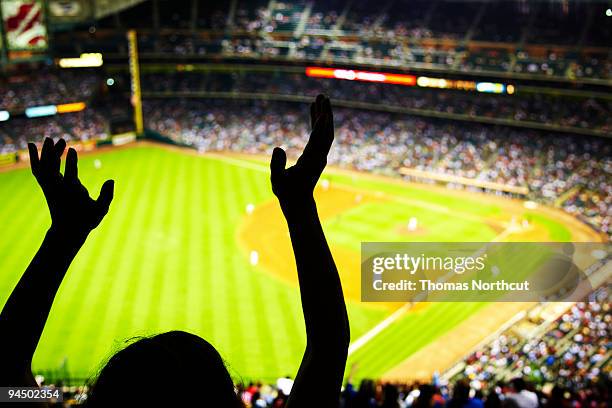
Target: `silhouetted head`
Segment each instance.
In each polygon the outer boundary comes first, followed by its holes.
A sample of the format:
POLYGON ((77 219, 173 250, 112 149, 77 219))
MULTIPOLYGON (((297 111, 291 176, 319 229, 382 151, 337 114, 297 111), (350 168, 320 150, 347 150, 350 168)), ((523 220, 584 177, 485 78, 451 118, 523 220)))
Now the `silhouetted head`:
POLYGON ((518 377, 511 380, 511 385, 516 392, 520 392, 526 389, 527 385, 524 379, 518 377))
POLYGON ((418 408, 426 407, 428 408, 432 406, 432 399, 435 393, 435 387, 429 384, 420 384, 418 388, 419 390, 419 395, 413 405, 413 407, 418 408))
POLYGON ((465 380, 459 380, 455 385, 453 391, 453 399, 457 401, 468 401, 470 397, 469 398, 470 391, 470 387, 467 381, 465 380))
POLYGON ((395 408, 399 407, 398 398, 399 400, 399 391, 397 387, 391 384, 385 384, 383 388, 383 403, 380 407, 387 408, 395 408))
POLYGON ((205 340, 195 335, 180 331, 172 331, 136 341, 112 356, 100 373, 92 388, 87 405, 93 407, 124 406, 124 405, 144 407, 151 406, 231 407, 244 407, 235 391, 233 382, 221 357, 215 348, 205 340))

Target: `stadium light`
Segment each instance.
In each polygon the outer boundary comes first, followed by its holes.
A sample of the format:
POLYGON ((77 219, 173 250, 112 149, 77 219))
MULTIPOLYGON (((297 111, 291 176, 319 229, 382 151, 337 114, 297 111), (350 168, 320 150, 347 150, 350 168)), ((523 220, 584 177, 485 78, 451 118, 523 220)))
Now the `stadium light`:
POLYGON ((10 113, 7 111, 0 111, 0 121, 7 121, 10 117, 10 113))
POLYGON ((103 65, 103 58, 101 53, 83 53, 77 58, 63 58, 59 59, 58 64, 61 68, 74 68, 95 67, 99 67, 103 65))
POLYGON ((376 72, 344 69, 317 67, 306 67, 306 76, 310 77, 329 78, 360 81, 396 84, 407 86, 412 86, 416 85, 416 76, 412 75, 399 74, 376 72))
POLYGON ((41 117, 46 116, 51 116, 57 114, 57 107, 54 105, 48 105, 44 106, 40 106, 27 108, 25 111, 25 115, 29 118, 41 117))

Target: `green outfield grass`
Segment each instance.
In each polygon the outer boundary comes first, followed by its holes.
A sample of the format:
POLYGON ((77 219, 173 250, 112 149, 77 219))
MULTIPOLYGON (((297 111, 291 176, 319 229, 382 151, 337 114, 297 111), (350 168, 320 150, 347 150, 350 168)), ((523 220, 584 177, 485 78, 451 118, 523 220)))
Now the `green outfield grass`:
MULTIPOLYGON (((34 360, 34 369, 59 376, 66 372, 76 378, 86 378, 94 374, 103 362, 128 339, 174 329, 191 331, 207 339, 219 349, 237 378, 270 380, 279 376, 295 374, 305 345, 303 322, 298 289, 251 265, 237 243, 236 234, 248 203, 261 203, 272 199, 268 174, 256 165, 250 166, 148 146, 138 146, 83 156, 80 160, 80 177, 95 197, 105 178, 116 179, 115 199, 107 218, 91 236, 71 267, 58 294, 34 360), (103 167, 96 169, 94 160, 100 160, 103 167)), ((405 240, 395 229, 410 216, 415 216, 428 228, 420 239, 432 241, 488 241, 497 235, 486 223, 454 217, 452 210, 481 217, 500 214, 500 208, 481 199, 449 200, 443 193, 381 181, 361 180, 346 176, 333 176, 333 181, 374 191, 382 191, 401 197, 418 197, 421 203, 367 203, 349 210, 339 219, 326 220, 325 226, 330 242, 354 249, 357 257, 360 241, 405 240), (447 214, 428 210, 422 203, 443 206, 451 211, 447 214)), ((4 236, 0 243, 0 303, 4 303, 43 238, 49 219, 44 199, 28 169, 0 173, 0 222, 4 236)), ((449 330, 483 305, 442 303, 408 314, 353 355, 350 360, 360 362, 360 376, 379 376, 427 343, 449 330)), ((350 302, 349 307, 353 339, 358 338, 384 318, 390 311, 350 302)), ((569 234, 565 227, 553 220, 541 217, 533 221, 542 223, 561 239, 569 234)))

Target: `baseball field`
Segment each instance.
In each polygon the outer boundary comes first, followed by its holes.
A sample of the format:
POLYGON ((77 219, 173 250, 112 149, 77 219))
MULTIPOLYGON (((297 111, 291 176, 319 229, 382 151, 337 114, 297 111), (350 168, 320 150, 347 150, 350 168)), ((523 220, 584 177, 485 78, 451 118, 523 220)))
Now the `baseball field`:
MULTIPOLYGON (((145 143, 81 156, 79 176, 95 197, 105 178, 116 180, 115 197, 108 216, 90 237, 70 269, 57 296, 34 361, 34 370, 48 375, 85 379, 94 375, 105 359, 131 339, 174 329, 186 330, 205 337, 219 349, 237 380, 268 380, 295 374, 304 348, 305 338, 296 273, 284 220, 270 189, 267 164, 259 158, 217 154, 202 155, 145 143)), ((361 241, 585 241, 598 240, 598 236, 587 227, 559 211, 483 194, 449 190, 330 168, 316 192, 320 216, 339 268, 348 304, 352 340, 349 362, 358 377, 399 377, 410 373, 426 376, 439 367, 447 366, 528 304, 448 303, 423 303, 415 305, 360 302, 359 251, 361 241)), ((3 238, 0 242, 0 301, 3 305, 39 245, 50 220, 43 197, 27 167, 0 172, 0 222, 3 238)))

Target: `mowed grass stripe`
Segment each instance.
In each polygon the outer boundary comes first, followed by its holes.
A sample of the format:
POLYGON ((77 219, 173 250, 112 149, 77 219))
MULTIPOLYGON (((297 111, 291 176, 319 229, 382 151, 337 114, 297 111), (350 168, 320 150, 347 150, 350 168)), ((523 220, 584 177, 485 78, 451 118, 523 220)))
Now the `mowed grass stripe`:
MULTIPOLYGON (((44 201, 42 192, 38 186, 36 180, 29 170, 23 169, 8 173, 0 173, 0 182, 2 183, 0 189, 3 205, 0 209, 0 215, 1 219, 11 218, 16 214, 23 213, 19 210, 23 203, 33 201, 44 201)), ((41 210, 46 210, 44 206, 41 210)))
MULTIPOLYGON (((3 189, 2 201, 6 209, 0 219, 7 221, 2 223, 3 235, 8 239, 3 239, 0 245, 0 254, 6 266, 7 277, 0 284, 1 291, 0 300, 5 301, 8 297, 7 291, 12 290, 32 258, 43 239, 47 228, 50 224, 50 216, 43 196, 32 175, 24 170, 19 170, 16 179, 18 183, 8 189, 3 189), (21 241, 24 245, 16 245, 21 241)), ((2 180, 7 179, 3 176, 2 180)))
POLYGON ((164 331, 184 328, 186 319, 183 298, 185 294, 181 294, 179 287, 187 278, 186 259, 183 249, 187 243, 186 232, 180 228, 183 224, 182 219, 187 215, 179 210, 183 204, 181 200, 184 196, 185 184, 183 184, 186 174, 185 161, 191 157, 183 157, 179 160, 175 158, 164 162, 165 167, 161 170, 171 175, 167 186, 168 190, 164 194, 164 223, 162 227, 162 236, 159 245, 164 249, 163 260, 164 269, 163 276, 163 284, 160 302, 160 324, 164 331))
POLYGON ((191 272, 189 268, 190 260, 188 249, 190 240, 194 238, 192 228, 195 219, 188 223, 189 215, 188 211, 181 210, 181 207, 186 207, 188 202, 193 205, 192 191, 189 187, 192 176, 193 167, 191 164, 196 158, 186 156, 180 162, 180 170, 179 175, 176 181, 177 187, 177 202, 174 210, 179 212, 180 216, 176 223, 177 227, 181 232, 181 237, 180 241, 181 249, 181 253, 178 258, 180 262, 180 268, 183 279, 178 280, 175 292, 177 297, 176 301, 179 314, 175 320, 175 329, 188 330, 188 316, 192 313, 197 313, 197 310, 190 310, 188 307, 187 295, 189 291, 191 280, 191 272))
POLYGON ((151 275, 152 287, 147 306, 149 312, 147 318, 147 326, 157 332, 164 332, 173 328, 171 319, 166 316, 173 311, 168 303, 171 299, 166 298, 166 286, 170 280, 180 279, 180 271, 174 270, 173 265, 168 260, 172 251, 176 248, 176 244, 168 233, 176 211, 169 204, 175 190, 173 186, 175 180, 170 166, 174 162, 172 155, 162 154, 158 150, 155 155, 159 155, 155 165, 154 173, 158 188, 152 203, 154 210, 148 231, 148 241, 147 256, 152 258, 152 271, 151 275))
MULTIPOLYGON (((242 261, 243 254, 237 249, 234 234, 235 228, 223 228, 224 233, 222 237, 224 249, 224 268, 217 269, 218 274, 226 273, 224 282, 227 286, 223 293, 226 297, 225 308, 226 316, 230 316, 227 327, 230 331, 229 336, 228 352, 234 356, 246 356, 250 346, 245 347, 242 338, 242 331, 251 329, 251 324, 248 315, 240 314, 240 306, 244 301, 246 294, 244 290, 244 282, 239 279, 237 275, 245 275, 239 270, 246 267, 242 261)), ((237 201, 242 199, 242 195, 237 187, 243 181, 240 176, 240 169, 232 166, 223 166, 221 185, 228 187, 223 190, 223 196, 222 215, 219 222, 235 224, 235 220, 241 215, 239 210, 237 201)))
MULTIPOLYGON (((210 309, 214 310, 211 325, 211 330, 215 345, 223 350, 224 355, 229 355, 230 347, 228 343, 231 334, 230 320, 231 316, 227 316, 225 312, 228 308, 227 287, 225 276, 227 271, 225 263, 228 249, 225 245, 223 222, 225 193, 226 189, 222 188, 223 172, 228 169, 210 162, 211 183, 208 188, 208 199, 211 203, 211 210, 209 245, 209 250, 207 254, 211 258, 210 268, 207 272, 210 278, 210 301, 214 303, 210 309)), ((230 185, 225 188, 231 189, 230 185)))
MULTIPOLYGON (((124 299, 113 297, 125 282, 130 272, 122 269, 122 262, 127 257, 132 259, 132 248, 126 237, 130 229, 137 228, 131 222, 134 216, 134 207, 140 195, 140 185, 147 162, 140 160, 131 160, 134 156, 139 157, 137 152, 128 155, 122 154, 109 157, 101 156, 102 163, 116 179, 116 191, 111 210, 98 229, 92 233, 85 256, 79 260, 78 267, 74 269, 74 273, 82 273, 85 279, 79 280, 76 289, 81 295, 80 302, 62 309, 79 311, 76 317, 76 322, 86 322, 92 318, 96 320, 89 324, 83 324, 83 329, 76 330, 72 329, 76 336, 70 336, 70 341, 74 343, 75 357, 92 359, 91 363, 94 365, 108 357, 111 351, 123 346, 122 339, 113 338, 112 321, 115 317, 113 313, 109 313, 109 309, 114 307, 113 303, 121 303, 124 299), (80 335, 91 340, 87 343, 79 339, 80 335)), ((123 321, 126 317, 118 317, 123 321)))
POLYGON ((147 326, 149 316, 153 286, 152 271, 158 260, 149 240, 150 226, 155 215, 156 207, 155 203, 159 200, 160 191, 157 177, 159 162, 157 154, 146 148, 138 148, 136 157, 146 164, 140 168, 141 181, 137 187, 139 199, 145 205, 141 215, 142 224, 135 226, 137 237, 125 243, 125 248, 136 260, 133 266, 132 277, 130 283, 131 287, 127 295, 127 299, 133 299, 134 310, 124 320, 129 321, 130 331, 124 336, 129 337, 157 334, 157 329, 147 326))
MULTIPOLYGON (((129 209, 131 216, 125 226, 126 230, 122 238, 123 244, 123 250, 131 255, 119 265, 111 294, 108 301, 107 321, 105 325, 108 331, 108 336, 116 341, 120 341, 138 335, 132 311, 140 309, 137 303, 137 289, 143 279, 147 279, 146 272, 141 267, 142 259, 148 255, 144 250, 142 240, 142 226, 147 224, 147 218, 150 213, 150 201, 141 199, 133 202, 129 209)), ((132 170, 138 174, 138 182, 134 184, 138 197, 144 196, 145 192, 149 191, 154 181, 151 177, 145 177, 154 164, 155 155, 145 154, 141 151, 136 151, 137 157, 141 164, 132 170)))
POLYGON ((23 240, 24 245, 14 245, 18 242, 11 239, 7 239, 7 249, 2 253, 3 261, 7 266, 6 270, 10 273, 10 277, 5 282, 7 292, 12 289, 31 261, 43 240, 50 224, 50 218, 45 205, 31 201, 23 203, 20 207, 20 211, 17 215, 10 217, 12 223, 16 227, 5 232, 7 237, 19 237, 19 240, 23 240))
POLYGON ((209 341, 216 345, 216 340, 214 328, 218 314, 215 299, 217 295, 213 285, 216 263, 215 256, 216 242, 218 238, 214 233, 217 233, 215 217, 217 216, 214 212, 218 207, 218 201, 214 198, 217 193, 215 189, 218 177, 211 160, 203 160, 203 168, 205 176, 203 179, 202 192, 205 204, 203 218, 201 240, 201 246, 200 253, 203 261, 202 266, 202 285, 201 301, 204 308, 200 316, 201 328, 200 334, 209 341))
POLYGON ((124 336, 150 335, 155 334, 148 331, 146 326, 147 308, 143 307, 144 303, 148 306, 152 288, 151 270, 156 259, 151 256, 148 246, 146 229, 154 215, 155 207, 152 202, 158 200, 157 180, 149 176, 155 172, 157 165, 156 155, 150 152, 138 149, 138 159, 143 161, 143 166, 139 168, 142 179, 138 193, 140 197, 147 197, 139 200, 144 207, 137 210, 142 212, 140 220, 142 224, 135 226, 136 237, 128 243, 137 261, 132 265, 133 271, 129 284, 130 288, 126 296, 126 301, 131 303, 131 312, 126 305, 124 312, 125 316, 124 320, 129 322, 130 332, 124 336))
POLYGON ((184 193, 187 197, 182 206, 183 215, 182 222, 182 228, 187 238, 185 268, 188 277, 187 281, 188 289, 185 294, 185 307, 187 311, 185 326, 186 330, 195 333, 203 333, 202 317, 207 312, 202 303, 202 291, 206 291, 204 276, 210 272, 204 269, 205 249, 204 237, 208 236, 204 216, 207 212, 207 202, 204 198, 203 194, 206 189, 204 179, 206 168, 204 159, 194 159, 189 161, 188 177, 185 181, 184 193))

